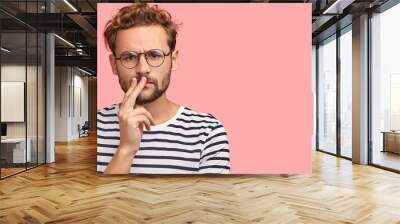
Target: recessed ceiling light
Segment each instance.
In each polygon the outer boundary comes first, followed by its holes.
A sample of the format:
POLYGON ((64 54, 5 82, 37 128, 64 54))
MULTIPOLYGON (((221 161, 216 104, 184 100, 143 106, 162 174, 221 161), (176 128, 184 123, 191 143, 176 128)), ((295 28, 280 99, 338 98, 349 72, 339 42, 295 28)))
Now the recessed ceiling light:
POLYGON ((90 76, 94 75, 93 74, 89 72, 78 67, 77 66, 78 70, 79 70, 84 73, 90 76))
POLYGON ((53 35, 68 45, 74 48, 75 48, 75 45, 74 45, 70 42, 60 36, 56 34, 53 35))
POLYGON ((69 0, 64 0, 64 1, 73 11, 78 12, 78 10, 69 2, 67 1, 69 0))
POLYGON ((4 47, 1 47, 1 49, 0 47, 1 51, 3 51, 7 53, 10 53, 12 51, 4 47))
POLYGON ((324 11, 322 14, 326 15, 327 14, 342 14, 344 9, 353 3, 356 0, 336 0, 325 10, 324 11))

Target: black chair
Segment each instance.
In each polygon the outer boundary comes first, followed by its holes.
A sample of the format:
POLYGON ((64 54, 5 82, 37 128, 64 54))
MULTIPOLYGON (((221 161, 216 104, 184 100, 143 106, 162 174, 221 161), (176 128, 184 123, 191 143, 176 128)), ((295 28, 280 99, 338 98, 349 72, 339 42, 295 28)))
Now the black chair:
POLYGON ((81 128, 79 124, 78 125, 79 138, 82 137, 87 137, 89 135, 89 131, 90 127, 89 121, 85 121, 84 125, 81 128))

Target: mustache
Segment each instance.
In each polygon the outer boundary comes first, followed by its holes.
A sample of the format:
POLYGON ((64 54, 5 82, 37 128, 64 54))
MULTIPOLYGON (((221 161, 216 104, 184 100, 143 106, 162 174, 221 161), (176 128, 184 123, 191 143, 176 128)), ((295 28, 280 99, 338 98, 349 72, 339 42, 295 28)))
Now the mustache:
POLYGON ((146 77, 148 83, 149 82, 155 84, 157 84, 156 80, 153 79, 147 76, 138 76, 137 78, 136 76, 137 82, 138 84, 142 78, 145 77, 146 77))
MULTIPOLYGON (((137 80, 137 83, 139 83, 142 77, 146 77, 147 78, 147 82, 152 83, 154 85, 155 85, 156 88, 158 88, 158 84, 157 81, 147 76, 139 76, 134 78, 138 79, 137 80)), ((129 88, 129 87, 131 84, 132 80, 130 80, 128 84, 127 82, 127 85, 123 85, 124 87, 123 89, 125 93, 129 88)))

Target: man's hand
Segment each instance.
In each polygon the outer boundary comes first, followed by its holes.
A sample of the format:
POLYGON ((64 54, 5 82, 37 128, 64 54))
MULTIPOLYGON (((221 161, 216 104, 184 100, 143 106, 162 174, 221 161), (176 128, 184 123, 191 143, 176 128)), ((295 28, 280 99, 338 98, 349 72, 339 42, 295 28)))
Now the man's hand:
POLYGON ((120 106, 119 109, 118 115, 120 131, 120 144, 117 150, 105 171, 106 174, 123 173, 129 173, 132 161, 139 148, 144 129, 150 130, 150 127, 154 122, 153 118, 149 112, 143 107, 139 105, 136 105, 136 100, 140 93, 143 89, 147 81, 145 77, 143 77, 138 84, 136 78, 133 78, 130 87, 125 94, 120 106))
POLYGON ((126 93, 120 107, 118 115, 120 130, 120 148, 129 148, 131 152, 135 152, 137 150, 140 143, 144 127, 149 131, 151 124, 154 124, 153 119, 150 113, 143 107, 136 104, 136 100, 138 96, 143 89, 147 78, 143 77, 138 84, 135 77, 133 78, 130 87, 126 93))

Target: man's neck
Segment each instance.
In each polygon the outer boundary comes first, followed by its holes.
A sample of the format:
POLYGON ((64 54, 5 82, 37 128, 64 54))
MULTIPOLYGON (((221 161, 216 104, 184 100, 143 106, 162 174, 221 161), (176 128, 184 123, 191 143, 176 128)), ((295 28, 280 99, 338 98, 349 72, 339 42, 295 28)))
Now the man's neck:
POLYGON ((153 117, 155 124, 156 125, 161 124, 167 121, 173 117, 177 112, 180 106, 169 100, 164 93, 162 96, 161 96, 156 100, 150 103, 141 105, 153 116, 153 117))

